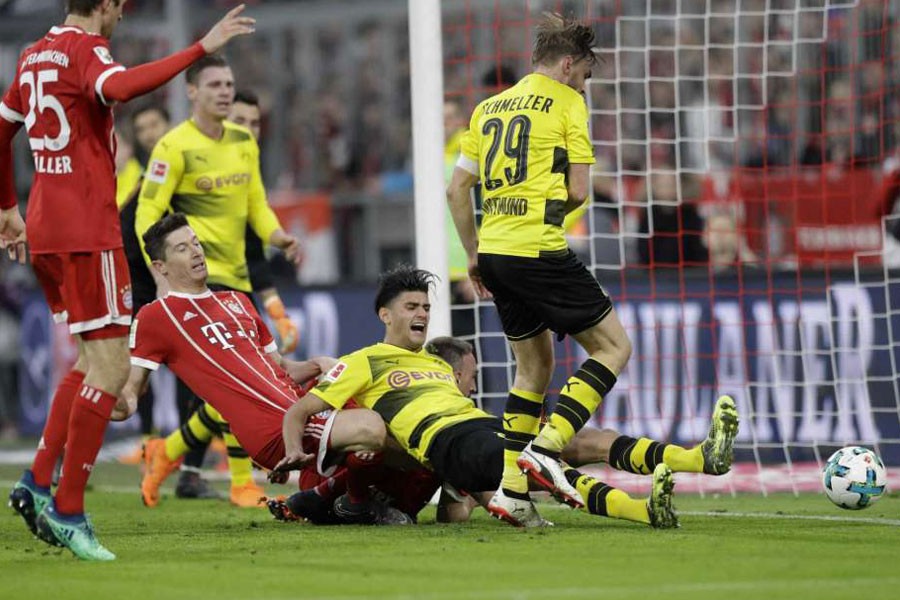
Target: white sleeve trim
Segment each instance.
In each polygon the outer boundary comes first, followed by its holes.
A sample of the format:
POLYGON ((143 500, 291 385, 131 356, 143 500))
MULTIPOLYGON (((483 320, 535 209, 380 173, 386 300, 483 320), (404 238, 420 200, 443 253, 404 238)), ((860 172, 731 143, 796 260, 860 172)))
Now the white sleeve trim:
POLYGON ((129 359, 132 365, 154 371, 158 370, 160 364, 149 360, 133 356, 129 359))
POLYGON ((276 352, 278 347, 275 341, 272 341, 272 342, 263 348, 263 350, 267 353, 271 353, 276 352))
POLYGON ((0 116, 6 120, 13 123, 24 123, 24 115, 10 108, 2 102, 0 102, 0 116))
POLYGON ((468 172, 473 175, 479 175, 478 162, 462 154, 461 153, 457 161, 456 166, 468 172))
POLYGON ((102 92, 102 87, 106 80, 113 74, 117 72, 125 71, 125 67, 121 65, 116 65, 106 70, 97 78, 95 86, 95 92, 104 105, 109 105, 102 92))

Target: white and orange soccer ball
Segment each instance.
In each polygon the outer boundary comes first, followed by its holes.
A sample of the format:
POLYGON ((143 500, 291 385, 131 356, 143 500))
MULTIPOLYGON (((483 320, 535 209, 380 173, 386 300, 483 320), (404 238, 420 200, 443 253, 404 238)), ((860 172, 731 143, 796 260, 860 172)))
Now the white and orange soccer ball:
POLYGON ((823 472, 823 485, 826 496, 836 505, 844 509, 857 510, 869 507, 885 494, 887 479, 886 470, 882 461, 874 452, 864 447, 850 446, 838 450, 828 459, 823 472))

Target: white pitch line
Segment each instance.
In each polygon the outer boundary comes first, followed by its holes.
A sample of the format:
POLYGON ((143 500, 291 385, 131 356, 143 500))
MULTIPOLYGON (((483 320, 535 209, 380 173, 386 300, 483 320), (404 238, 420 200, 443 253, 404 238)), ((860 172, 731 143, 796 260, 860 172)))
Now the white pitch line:
POLYGON ((900 519, 893 519, 873 517, 852 517, 821 515, 797 515, 778 513, 755 513, 733 512, 699 511, 678 511, 678 515, 693 516, 701 516, 731 518, 779 519, 790 520, 804 520, 821 521, 844 522, 856 522, 861 523, 896 526, 900 526, 900 519))

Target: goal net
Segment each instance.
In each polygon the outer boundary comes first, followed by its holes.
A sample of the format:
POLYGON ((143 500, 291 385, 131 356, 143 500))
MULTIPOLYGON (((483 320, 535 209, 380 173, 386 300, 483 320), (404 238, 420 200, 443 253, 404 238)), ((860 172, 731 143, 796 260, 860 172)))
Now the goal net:
MULTIPOLYGON (((542 12, 549 9, 591 22, 603 55, 585 89, 597 162, 592 171, 593 194, 585 214, 568 225, 569 242, 613 298, 635 348, 629 364, 590 425, 692 446, 705 436, 713 403, 720 394, 733 395, 743 416, 734 469, 727 477, 679 477, 679 489, 712 492, 818 490, 822 463, 838 447, 858 444, 876 449, 890 468, 900 466, 900 242, 900 219, 891 216, 900 191, 900 3, 881 0, 675 0, 501 1, 456 0, 442 3, 446 96, 470 111, 478 102, 529 73, 532 31, 542 12)), ((471 304, 460 292, 453 308, 454 333, 474 339, 481 361, 479 399, 488 410, 501 412, 515 368, 492 304, 471 304)), ((557 345, 557 370, 547 401, 553 404, 559 387, 585 357, 568 338, 557 345)), ((635 479, 609 471, 601 476, 624 487, 639 485, 635 479)))

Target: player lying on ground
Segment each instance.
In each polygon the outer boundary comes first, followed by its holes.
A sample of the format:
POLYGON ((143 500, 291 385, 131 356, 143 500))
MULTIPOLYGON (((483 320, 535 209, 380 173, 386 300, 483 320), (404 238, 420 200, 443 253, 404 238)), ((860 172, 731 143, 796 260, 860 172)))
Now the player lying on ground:
MULTIPOLYGON (((297 401, 298 384, 321 374, 323 363, 314 361, 298 362, 284 359, 277 352, 274 339, 245 295, 235 292, 213 292, 206 286, 207 270, 202 246, 182 213, 165 216, 150 228, 143 237, 154 269, 170 285, 171 293, 146 306, 136 316, 131 335, 132 369, 115 414, 115 418, 126 418, 135 411, 140 391, 146 383, 150 372, 165 364, 231 424, 231 430, 257 464, 271 471, 285 455, 281 432, 284 413, 297 401)), ((379 416, 367 410, 337 412, 323 425, 329 435, 325 436, 335 450, 379 450, 385 441, 385 428, 379 416)), ((167 456, 166 445, 161 441, 148 447, 149 467, 142 484, 142 496, 148 507, 158 504, 160 483, 178 466, 178 460, 167 456)), ((318 452, 318 440, 307 437, 308 450, 318 452)))
MULTIPOLYGON (((708 437, 700 444, 688 450, 673 444, 662 444, 646 438, 635 439, 612 430, 587 428, 580 431, 562 454, 571 467, 604 462, 619 470, 645 474, 651 473, 662 456, 669 462, 674 472, 696 472, 716 475, 728 472, 731 466, 733 437, 727 433, 731 398, 723 396, 716 404, 708 437)), ((330 505, 346 488, 345 473, 339 472, 330 478, 315 479, 315 467, 310 465, 301 471, 301 491, 285 500, 269 500, 269 508, 277 518, 287 520, 299 516, 316 523, 330 523, 341 522, 330 509, 330 505)), ((385 485, 373 480, 376 495, 415 520, 416 514, 425 505, 416 503, 430 498, 440 483, 436 476, 431 482, 408 471, 405 480, 393 470, 387 470, 389 483, 385 485), (431 489, 423 489, 423 485, 432 485, 431 489)), ((475 390, 477 365, 472 346, 467 342, 449 337, 441 337, 431 340, 425 347, 426 351, 441 358, 450 365, 460 393, 468 398, 475 390)), ((457 522, 467 520, 473 508, 490 500, 490 492, 482 495, 477 501, 445 484, 438 506, 437 520, 441 522, 457 522)), ((567 468, 566 473, 580 490, 589 491, 595 486, 593 479, 567 468)), ((606 489, 618 496, 619 491, 601 487, 600 492, 606 489)))
MULTIPOLYGON (((301 469, 299 484, 301 491, 290 496, 267 499, 267 506, 277 520, 292 521, 302 518, 316 524, 354 524, 375 522, 381 505, 386 504, 407 516, 409 522, 415 522, 418 514, 441 487, 441 482, 433 472, 408 456, 390 437, 383 456, 360 456, 356 453, 347 455, 344 459, 345 465, 330 476, 322 476, 314 463, 301 469)), ((450 337, 438 337, 426 344, 426 351, 443 359, 452 369, 457 387, 462 395, 468 397, 475 391, 475 360, 472 346, 467 342, 450 337)), ((460 493, 442 491, 441 506, 465 502, 471 499, 462 499, 460 493)), ((308 435, 310 427, 320 427, 319 423, 334 411, 329 410, 308 419, 304 433, 308 435)), ((460 510, 454 506, 448 510, 454 514, 460 510)), ((472 507, 466 507, 466 517, 472 507)))
MULTIPOLYGON (((287 411, 284 422, 285 457, 276 470, 300 468, 316 459, 302 447, 305 424, 310 416, 329 408, 342 408, 350 398, 379 414, 393 437, 409 455, 435 471, 440 480, 474 496, 486 507, 490 494, 498 489, 503 470, 503 429, 500 420, 477 408, 457 389, 453 371, 447 363, 423 349, 427 333, 430 305, 428 296, 433 274, 408 267, 400 267, 383 275, 375 301, 378 316, 385 326, 385 341, 345 356, 320 380, 319 384, 287 411)), ((653 485, 651 497, 645 501, 632 499, 627 494, 572 470, 567 476, 588 495, 587 509, 590 513, 648 523, 656 527, 677 526, 677 518, 671 505, 672 471, 661 459, 664 454, 694 453, 695 470, 703 470, 702 452, 657 444, 653 452, 635 457, 636 442, 619 444, 622 464, 653 466, 653 485)), ((540 526, 547 523, 536 512, 522 510, 504 515, 509 522, 518 526, 540 526)), ((712 443, 730 458, 732 435, 712 443)), ((717 463, 726 464, 725 456, 716 458, 717 463)))

